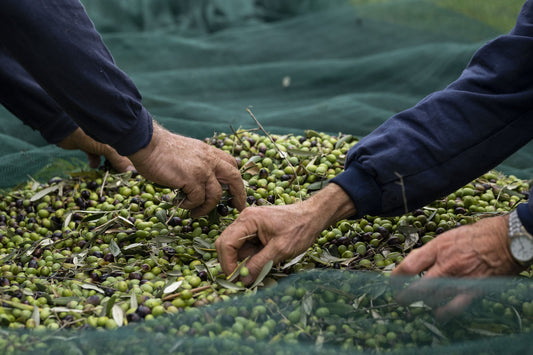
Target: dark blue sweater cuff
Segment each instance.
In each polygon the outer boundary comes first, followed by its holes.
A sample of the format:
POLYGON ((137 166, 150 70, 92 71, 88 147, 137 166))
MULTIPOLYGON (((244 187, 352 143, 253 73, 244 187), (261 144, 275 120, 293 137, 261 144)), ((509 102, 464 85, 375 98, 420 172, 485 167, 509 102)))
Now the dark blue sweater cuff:
POLYGON ((532 209, 533 205, 532 200, 529 200, 528 203, 524 203, 520 204, 517 208, 517 213, 524 228, 531 234, 533 234, 533 216, 532 209))
POLYGON ((367 173, 359 163, 353 163, 348 166, 346 170, 330 181, 338 185, 349 195, 353 202, 356 209, 356 214, 353 218, 361 218, 367 215, 378 215, 381 211, 381 204, 382 192, 372 176, 367 173))
POLYGON ((143 106, 140 115, 135 126, 127 132, 125 132, 115 141, 109 144, 122 156, 128 156, 147 146, 151 141, 153 130, 153 121, 151 116, 143 106))

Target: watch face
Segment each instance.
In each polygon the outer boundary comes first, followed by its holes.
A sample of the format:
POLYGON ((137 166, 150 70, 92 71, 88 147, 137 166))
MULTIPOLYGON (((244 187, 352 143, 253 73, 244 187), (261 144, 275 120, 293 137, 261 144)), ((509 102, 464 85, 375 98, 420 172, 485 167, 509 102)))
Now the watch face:
POLYGON ((520 234, 513 237, 511 241, 510 246, 511 252, 515 259, 520 262, 527 262, 533 258, 533 241, 526 234, 520 234))

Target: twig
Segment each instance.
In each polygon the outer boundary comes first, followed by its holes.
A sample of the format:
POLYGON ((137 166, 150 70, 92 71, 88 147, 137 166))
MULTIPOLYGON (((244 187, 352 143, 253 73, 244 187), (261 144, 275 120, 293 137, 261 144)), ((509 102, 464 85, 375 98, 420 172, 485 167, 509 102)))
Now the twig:
POLYGON ((107 178, 109 174, 109 172, 107 169, 106 172, 104 176, 100 190, 99 197, 102 197, 103 195, 103 191, 107 178))
MULTIPOLYGON (((180 297, 181 293, 182 292, 178 292, 180 293, 170 294, 162 298, 162 301, 167 301, 172 300, 176 298, 180 297)), ((193 294, 206 290, 212 287, 212 285, 207 285, 203 286, 196 288, 190 290, 193 294)))
POLYGON ((406 195, 405 190, 405 186, 403 182, 403 176, 397 172, 395 172, 395 174, 400 180, 400 182, 395 182, 400 185, 402 189, 402 196, 404 204, 405 210, 405 214, 407 214, 409 212, 408 207, 406 195))
POLYGON ((243 237, 239 238, 239 240, 247 239, 250 238, 257 237, 257 233, 252 233, 254 234, 250 234, 243 237))
POLYGON ((274 146, 281 158, 285 159, 287 163, 292 169, 295 176, 298 187, 300 199, 300 201, 303 201, 300 184, 298 179, 297 178, 297 172, 293 165, 290 162, 287 157, 288 153, 284 152, 281 151, 274 140, 273 139, 265 130, 259 121, 258 121, 249 108, 246 108, 246 110, 250 115, 252 118, 256 123, 261 131, 267 136, 274 146))

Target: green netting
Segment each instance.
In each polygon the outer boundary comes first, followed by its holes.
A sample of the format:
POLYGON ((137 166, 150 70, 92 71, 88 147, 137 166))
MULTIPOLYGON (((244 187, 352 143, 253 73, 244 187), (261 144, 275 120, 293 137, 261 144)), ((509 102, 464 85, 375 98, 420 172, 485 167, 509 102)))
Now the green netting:
MULTIPOLYGON (((153 115, 169 129, 198 138, 210 137, 214 131, 231 133, 230 126, 248 128, 255 125, 245 111, 249 105, 267 130, 274 133, 302 133, 305 128, 331 133, 341 132, 364 136, 393 114, 413 105, 426 95, 447 85, 459 75, 475 50, 488 40, 510 29, 522 4, 522 0, 506 1, 501 0, 466 2, 444 0, 342 1, 201 1, 179 1, 157 0, 120 1, 84 0, 87 10, 121 68, 131 75, 143 95, 145 105, 153 115)), ((48 147, 40 137, 5 111, 0 111, 0 132, 3 143, 0 148, 0 187, 13 186, 59 158, 66 159, 76 156, 83 160, 83 155, 48 147), (26 155, 37 158, 33 162, 25 159, 26 155)), ((500 170, 526 178, 531 176, 530 146, 504 163, 500 170)))
POLYGON ((384 353, 405 354, 521 354, 530 353, 530 339, 533 328, 532 280, 505 279, 463 280, 439 279, 424 288, 426 300, 436 304, 444 304, 455 296, 465 294, 476 294, 475 298, 465 311, 451 320, 436 319, 429 306, 422 300, 406 305, 399 305, 394 298, 398 291, 388 277, 376 273, 332 270, 316 270, 291 276, 268 288, 227 301, 203 307, 191 308, 181 314, 162 316, 143 323, 115 329, 52 332, 0 331, 4 336, 1 342, 5 350, 23 354, 133 354, 222 354, 292 354, 296 353, 323 354, 335 353, 344 354, 384 353))
MULTIPOLYGON (((194 222, 182 215, 192 230, 157 223, 149 231, 151 239, 133 229, 107 234, 87 230, 114 219, 116 194, 136 195, 124 187, 141 186, 141 193, 164 194, 138 178, 115 176, 106 185, 103 171, 75 174, 63 196, 78 197, 90 179, 100 182, 111 199, 96 219, 82 221, 71 214, 73 199, 54 207, 55 220, 39 216, 39 225, 12 214, 45 187, 53 187, 48 196, 55 200, 59 190, 57 178, 48 185, 22 184, 31 177, 41 181, 85 167, 82 153, 66 151, 47 145, 41 137, 2 109, 0 113, 0 188, 21 185, 25 190, 0 195, 0 218, 27 224, 0 228, 1 291, 0 320, 0 348, 9 353, 91 354, 104 353, 373 353, 528 353, 533 319, 531 270, 517 279, 439 280, 425 287, 426 299, 400 306, 387 276, 362 270, 387 271, 413 248, 433 239, 437 226, 446 229, 475 220, 480 214, 506 211, 523 199, 527 184, 492 173, 469 185, 477 204, 441 214, 439 209, 462 208, 460 194, 453 201, 441 200, 423 210, 424 219, 411 214, 389 220, 344 221, 326 232, 304 259, 297 263, 277 266, 264 282, 271 287, 229 292, 235 285, 207 278, 217 295, 199 286, 189 299, 176 284, 178 275, 187 276, 216 269, 216 258, 207 258, 205 250, 225 226, 206 219, 194 222), (446 322, 434 318, 435 298, 441 303, 464 291, 477 296, 465 312, 446 322), (142 289, 129 278, 126 285, 103 281, 102 272, 122 276, 141 271, 142 265, 128 258, 144 260, 167 260, 172 267, 161 263, 162 276, 143 270, 147 286, 142 289), (364 225, 387 226, 394 235, 374 247, 368 239, 342 249, 340 239, 363 234, 364 225), (182 293, 163 304, 165 314, 138 323, 131 316, 148 298, 153 314, 162 311, 155 302, 174 292, 182 293), (104 244, 117 259, 110 263, 87 251, 104 244), (49 269, 29 266, 31 258, 44 259, 46 254, 54 259, 49 269), (498 209, 486 203, 485 188, 498 195, 498 209), (179 252, 169 257, 163 247, 169 244, 179 252), (72 227, 69 235, 53 236, 54 228, 64 232, 72 227), (425 231, 411 240, 412 227, 425 231), (207 235, 195 222, 216 232, 207 235), (31 303, 41 296, 37 312, 31 303), (145 253, 125 253, 141 248, 145 253)), ((329 133, 338 141, 338 132, 363 137, 396 112, 409 107, 433 91, 443 88, 459 75, 476 49, 488 40, 511 29, 523 0, 456 1, 452 0, 252 1, 82 0, 120 67, 130 74, 144 96, 144 103, 157 120, 173 131, 198 138, 210 137, 217 132, 257 128, 245 110, 249 106, 267 131, 277 134, 304 134, 305 130, 329 133)), ((528 180, 532 171, 531 144, 507 160, 498 170, 528 180)), ((276 196, 276 202, 292 203, 298 195, 276 196)), ((175 212, 162 201, 156 201, 165 212, 163 219, 175 212)), ((28 203, 38 209, 40 199, 28 203)))

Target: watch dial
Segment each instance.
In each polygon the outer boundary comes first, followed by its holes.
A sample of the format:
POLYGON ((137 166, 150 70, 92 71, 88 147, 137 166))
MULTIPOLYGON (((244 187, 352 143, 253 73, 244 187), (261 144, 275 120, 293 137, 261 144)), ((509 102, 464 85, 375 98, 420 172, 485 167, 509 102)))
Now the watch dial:
POLYGON ((511 241, 510 248, 511 252, 515 259, 521 262, 525 262, 531 260, 533 257, 533 241, 526 235, 516 235, 511 241))

